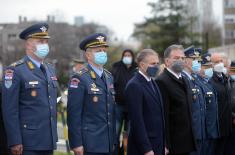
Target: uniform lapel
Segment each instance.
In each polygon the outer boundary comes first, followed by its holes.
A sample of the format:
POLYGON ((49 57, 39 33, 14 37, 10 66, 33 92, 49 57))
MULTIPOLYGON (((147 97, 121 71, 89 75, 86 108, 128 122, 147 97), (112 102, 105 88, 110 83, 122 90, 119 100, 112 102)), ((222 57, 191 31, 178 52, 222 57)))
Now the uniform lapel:
POLYGON ((182 81, 181 81, 178 79, 171 73, 165 68, 164 71, 168 76, 178 83, 182 85, 182 81))
POLYGON ((46 71, 47 82, 48 80, 49 82, 51 77, 49 76, 51 76, 50 73, 48 66, 45 64, 44 64, 46 71))
POLYGON ((42 79, 45 79, 46 81, 46 78, 40 69, 41 68, 39 68, 27 57, 25 57, 25 59, 27 66, 33 73, 35 75, 42 79))
POLYGON ((143 85, 146 90, 147 90, 150 95, 151 93, 152 98, 153 97, 158 103, 159 101, 157 97, 157 94, 153 91, 148 82, 139 72, 137 76, 138 76, 138 78, 143 85))
POLYGON ((91 77, 95 84, 102 88, 106 91, 107 90, 107 86, 105 84, 96 72, 95 72, 89 65, 87 66, 90 73, 91 77))

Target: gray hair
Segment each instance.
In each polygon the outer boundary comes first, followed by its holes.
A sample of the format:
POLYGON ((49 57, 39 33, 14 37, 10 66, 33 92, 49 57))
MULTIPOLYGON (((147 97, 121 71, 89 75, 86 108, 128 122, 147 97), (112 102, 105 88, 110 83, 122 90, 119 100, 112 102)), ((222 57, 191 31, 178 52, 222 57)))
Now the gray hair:
POLYGON ((165 49, 164 54, 164 58, 169 58, 171 54, 172 51, 175 50, 182 50, 183 52, 184 49, 182 45, 178 45, 174 44, 170 46, 165 49))
POLYGON ((141 61, 142 62, 145 61, 146 57, 150 55, 153 55, 158 56, 158 54, 152 49, 143 49, 142 51, 137 54, 137 58, 136 59, 138 65, 141 61))

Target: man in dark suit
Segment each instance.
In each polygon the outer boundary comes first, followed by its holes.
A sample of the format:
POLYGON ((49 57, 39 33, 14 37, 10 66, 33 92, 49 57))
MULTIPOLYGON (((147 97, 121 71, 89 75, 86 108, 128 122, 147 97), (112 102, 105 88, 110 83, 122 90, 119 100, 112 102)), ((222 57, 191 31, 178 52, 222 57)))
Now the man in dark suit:
POLYGON ((196 149, 195 144, 195 140, 192 128, 192 119, 191 112, 192 96, 191 91, 186 82, 185 78, 180 75, 184 67, 184 60, 185 56, 183 51, 183 47, 180 45, 172 45, 164 51, 164 55, 165 63, 166 67, 161 75, 156 80, 162 94, 165 111, 166 136, 166 146, 169 150, 170 155, 186 155, 195 150, 196 149))
POLYGON ((48 24, 44 23, 38 23, 27 28, 20 33, 20 38, 25 40, 25 44, 26 56, 20 60, 12 64, 5 69, 3 77, 2 98, 2 106, 4 123, 7 135, 8 146, 11 150, 12 155, 49 155, 53 154, 53 150, 56 149, 57 135, 57 114, 56 110, 57 98, 57 80, 54 67, 44 61, 49 52, 48 40, 50 37, 48 34, 48 24))
POLYGON ((137 61, 139 68, 138 72, 128 83, 125 92, 126 97, 126 101, 128 105, 128 110, 130 121, 130 131, 128 139, 128 155, 164 155, 164 114, 162 100, 160 92, 157 85, 152 79, 156 74, 159 70, 159 60, 156 52, 151 49, 145 49, 139 53, 137 57, 137 61))

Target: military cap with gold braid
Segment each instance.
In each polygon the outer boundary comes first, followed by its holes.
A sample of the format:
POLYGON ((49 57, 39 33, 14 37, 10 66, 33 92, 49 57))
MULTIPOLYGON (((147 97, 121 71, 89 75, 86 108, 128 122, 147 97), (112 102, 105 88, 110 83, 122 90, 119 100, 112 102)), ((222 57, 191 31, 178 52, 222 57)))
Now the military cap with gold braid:
POLYGON ((80 49, 86 51, 87 48, 98 47, 103 46, 108 47, 108 45, 106 41, 107 38, 105 34, 101 33, 97 33, 90 35, 86 37, 81 41, 80 45, 80 49))
POLYGON ((21 38, 19 39, 27 40, 29 38, 44 39, 48 39, 51 37, 48 34, 49 25, 46 23, 38 23, 36 24, 35 24, 27 28, 21 32, 19 36, 21 38))
POLYGON ((212 65, 211 58, 211 54, 207 52, 201 56, 202 58, 202 62, 200 63, 204 66, 212 65))
POLYGON ((199 48, 195 48, 194 46, 189 46, 191 47, 186 48, 184 51, 185 56, 189 58, 200 58, 200 56, 202 52, 203 51, 199 48))

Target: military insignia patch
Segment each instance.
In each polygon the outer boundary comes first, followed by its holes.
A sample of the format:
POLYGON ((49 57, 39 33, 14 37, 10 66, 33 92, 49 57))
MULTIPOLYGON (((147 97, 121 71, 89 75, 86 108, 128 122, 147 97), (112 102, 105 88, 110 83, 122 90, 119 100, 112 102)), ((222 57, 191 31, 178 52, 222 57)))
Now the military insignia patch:
POLYGON ((96 78, 96 75, 94 71, 90 71, 91 78, 94 79, 96 78))
POLYGON ((31 92, 31 96, 34 97, 38 96, 37 95, 37 91, 36 90, 32 90, 31 92))
POLYGON ((94 103, 98 102, 98 97, 96 96, 93 97, 93 102, 96 102, 94 103))
POLYGON ((70 83, 70 87, 73 88, 78 88, 78 84, 80 83, 80 80, 76 78, 72 78, 70 83))
POLYGON ((7 69, 5 72, 5 76, 4 77, 5 81, 4 84, 6 88, 10 88, 12 86, 12 82, 13 76, 14 71, 10 69, 7 69))
POLYGON ((14 71, 10 69, 7 69, 5 72, 5 80, 12 80, 13 79, 13 75, 14 71))
POLYGON ((32 62, 30 61, 27 62, 28 66, 31 70, 34 69, 34 66, 32 62))

